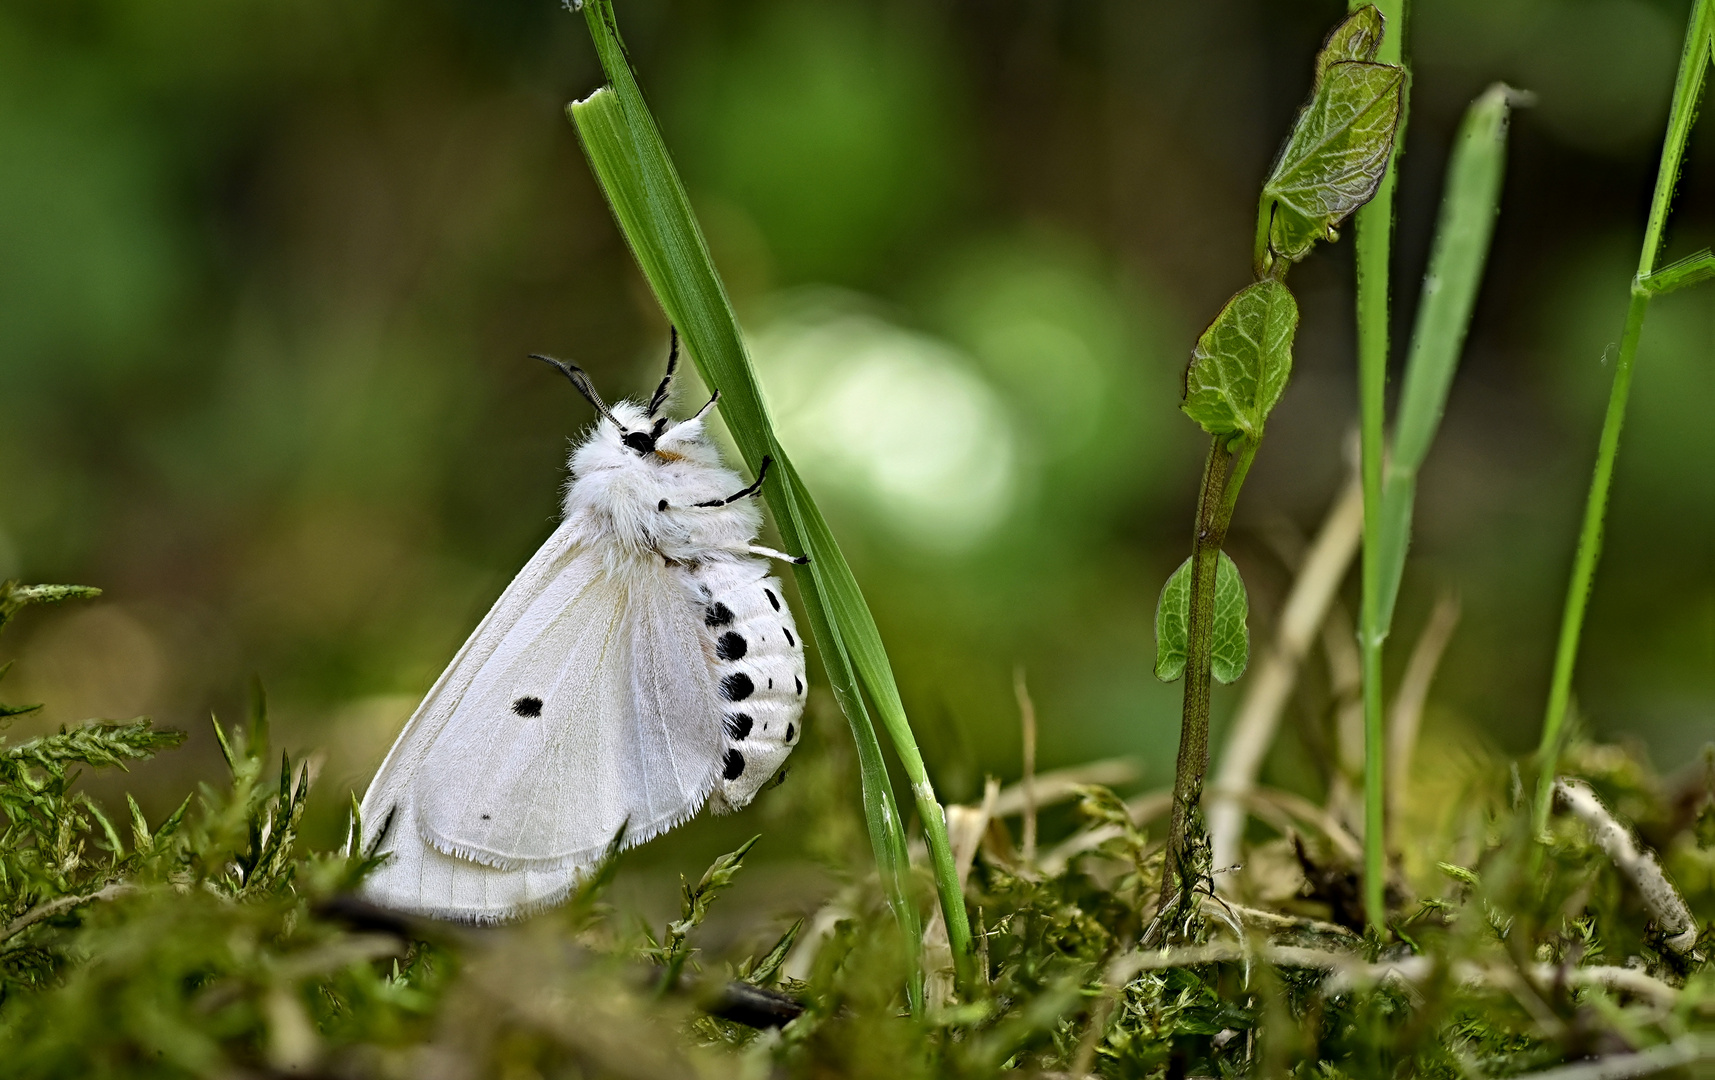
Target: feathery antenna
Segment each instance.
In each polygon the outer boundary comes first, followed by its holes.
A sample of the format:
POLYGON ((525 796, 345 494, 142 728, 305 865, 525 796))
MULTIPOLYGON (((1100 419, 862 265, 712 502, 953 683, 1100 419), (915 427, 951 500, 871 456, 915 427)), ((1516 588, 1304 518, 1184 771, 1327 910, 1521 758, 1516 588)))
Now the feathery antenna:
POLYGON ((530 354, 530 358, 537 359, 554 367, 562 373, 578 391, 597 411, 600 415, 615 425, 622 434, 628 432, 627 428, 616 419, 608 407, 598 394, 585 371, 576 366, 542 354, 530 354))
POLYGON ((665 374, 649 403, 647 411, 649 416, 654 416, 666 400, 676 369, 680 344, 675 325, 670 330, 670 347, 665 374))

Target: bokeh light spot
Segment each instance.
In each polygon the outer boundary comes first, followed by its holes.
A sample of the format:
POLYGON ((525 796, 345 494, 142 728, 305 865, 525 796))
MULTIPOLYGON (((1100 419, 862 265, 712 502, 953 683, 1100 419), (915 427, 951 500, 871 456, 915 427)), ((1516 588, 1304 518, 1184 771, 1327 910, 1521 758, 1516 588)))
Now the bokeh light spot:
POLYGON ((891 530, 925 548, 956 552, 983 540, 1006 518, 1015 496, 1017 449, 1013 425, 999 396, 961 353, 937 339, 899 327, 847 300, 827 295, 793 304, 790 312, 769 323, 753 344, 783 440, 813 483, 825 484, 849 500, 859 501, 891 530))

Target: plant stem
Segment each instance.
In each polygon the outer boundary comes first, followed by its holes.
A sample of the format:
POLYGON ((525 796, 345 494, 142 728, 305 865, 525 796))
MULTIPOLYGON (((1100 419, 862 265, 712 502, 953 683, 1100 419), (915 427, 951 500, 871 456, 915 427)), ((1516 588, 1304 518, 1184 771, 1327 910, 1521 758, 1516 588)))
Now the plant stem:
POLYGON ((1178 898, 1188 899, 1208 869, 1208 842, 1199 807, 1209 759, 1209 730, 1214 612, 1218 559, 1238 495, 1261 441, 1235 437, 1219 434, 1212 438, 1200 494, 1194 543, 1187 631, 1187 654, 1180 743, 1177 756, 1168 845, 1159 912, 1166 913, 1178 898))
POLYGON ((1590 590, 1600 552, 1607 501, 1641 332, 1651 295, 1642 281, 1654 270, 1686 142, 1692 127, 1710 56, 1711 33, 1715 31, 1715 0, 1697 0, 1690 17, 1654 192, 1607 406, 1572 573, 1566 597, 1554 669, 1538 753, 1539 775, 1532 820, 1536 834, 1545 828, 1552 797, 1557 758, 1571 693, 1571 683, 1590 590))
MULTIPOLYGON (((1362 655, 1365 741, 1365 821, 1364 898, 1368 922, 1375 931, 1385 926, 1384 732, 1382 662, 1387 629, 1382 620, 1382 569, 1380 553, 1386 378, 1389 353, 1389 280, 1397 165, 1405 135, 1411 76, 1407 68, 1401 95, 1400 116, 1389 166, 1373 199, 1358 212, 1356 236, 1358 352, 1361 417, 1361 478, 1364 500, 1361 626, 1359 636, 1362 655)), ((1376 60, 1403 67, 1406 0, 1377 0, 1387 26, 1376 60)))

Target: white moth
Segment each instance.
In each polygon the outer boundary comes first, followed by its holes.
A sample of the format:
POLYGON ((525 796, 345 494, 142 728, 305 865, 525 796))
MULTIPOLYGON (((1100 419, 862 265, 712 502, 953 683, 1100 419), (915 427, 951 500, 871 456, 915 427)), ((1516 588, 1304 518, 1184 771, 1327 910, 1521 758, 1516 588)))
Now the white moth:
POLYGON ((580 369, 551 359, 600 413, 595 429, 572 451, 562 523, 497 600, 410 719, 361 801, 364 849, 389 855, 362 887, 365 897, 384 906, 442 918, 494 922, 560 901, 601 860, 616 837, 629 847, 676 827, 708 804, 720 812, 743 808, 776 773, 797 741, 806 688, 802 643, 766 558, 792 558, 754 543, 762 517, 753 499, 763 478, 748 486, 723 464, 702 419, 718 397, 678 424, 657 415, 667 397, 677 353, 676 335, 665 378, 646 408, 625 400, 607 408, 580 369))

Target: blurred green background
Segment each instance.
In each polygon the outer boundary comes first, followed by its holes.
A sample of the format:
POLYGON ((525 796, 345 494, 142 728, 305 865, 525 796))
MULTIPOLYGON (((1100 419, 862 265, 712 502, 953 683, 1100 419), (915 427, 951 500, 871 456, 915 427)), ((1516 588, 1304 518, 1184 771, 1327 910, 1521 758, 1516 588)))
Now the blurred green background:
MULTIPOLYGON (((645 392, 658 377, 667 331, 612 225, 560 110, 597 83, 584 26, 550 0, 2 0, 0 41, 0 576, 100 585, 102 602, 27 615, 0 658, 19 658, 4 698, 49 703, 6 734, 142 713, 194 733, 190 746, 123 779, 156 815, 217 765, 206 716, 238 717, 253 676, 266 685, 280 742, 320 755, 319 841, 333 842, 347 789, 360 789, 415 703, 504 584, 552 528, 568 445, 589 409, 526 353, 571 356, 612 396, 645 392)), ((1150 787, 1170 778, 1181 691, 1150 676, 1155 592, 1186 551, 1203 438, 1177 410, 1178 377, 1198 329, 1247 280, 1256 188, 1308 87, 1311 55, 1344 7, 1322 0, 619 0, 617 12, 749 333, 783 437, 826 508, 875 610, 937 782, 955 800, 1020 770, 1012 670, 1024 665, 1041 715, 1043 766, 1133 755, 1150 787)), ((1494 258, 1442 436, 1427 466, 1392 660, 1396 672, 1438 592, 1457 589, 1466 612, 1432 698, 1425 739, 1515 753, 1534 744, 1566 576, 1688 7, 1684 0, 1419 0, 1409 41, 1417 73, 1400 202, 1398 337, 1410 326, 1452 130, 1467 101, 1497 78, 1536 93, 1538 106, 1519 113, 1494 258)), ((1666 766, 1715 733, 1715 323, 1707 289, 1660 300, 1647 329, 1578 686, 1583 714, 1599 733, 1644 739, 1666 766)), ((1292 278, 1304 311, 1295 375, 1244 496, 1229 547, 1251 585, 1253 642, 1267 640, 1297 551, 1339 488, 1354 411, 1350 243, 1322 247, 1292 278)), ((1327 708, 1308 696, 1291 712, 1270 778, 1314 794, 1325 779, 1327 708)), ((1715 235, 1715 149, 1704 125, 1695 140, 1667 255, 1685 254, 1715 235)), ((686 844, 714 844, 764 821, 787 786, 736 822, 692 825, 686 844)), ((840 750, 843 723, 822 700, 803 756, 840 750)))

